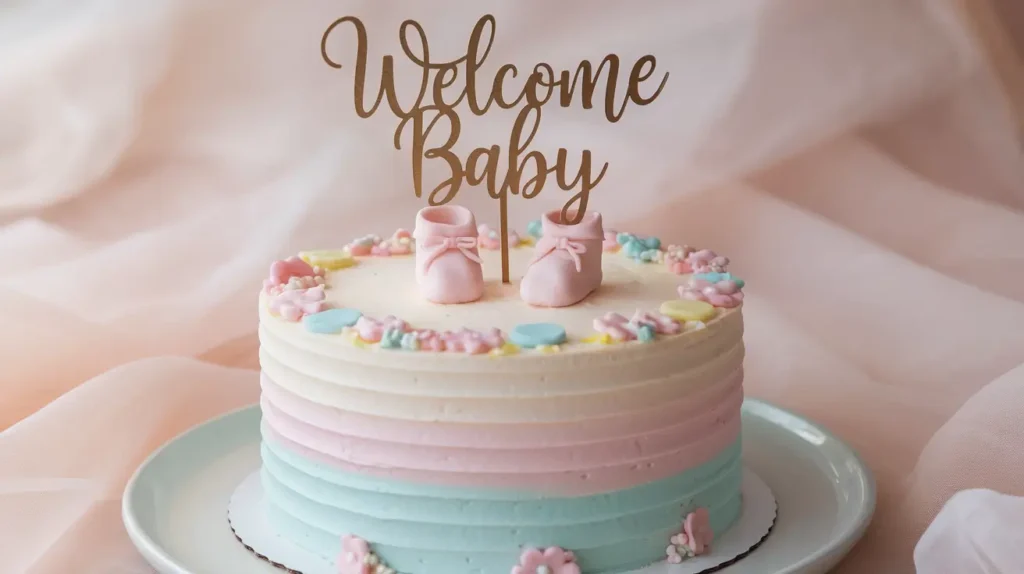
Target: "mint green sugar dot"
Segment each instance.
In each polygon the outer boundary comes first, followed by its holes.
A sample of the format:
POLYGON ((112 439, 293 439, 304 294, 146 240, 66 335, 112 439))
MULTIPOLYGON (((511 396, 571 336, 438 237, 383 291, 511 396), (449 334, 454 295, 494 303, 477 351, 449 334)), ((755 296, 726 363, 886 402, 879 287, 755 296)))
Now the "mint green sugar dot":
POLYGON ((542 234, 542 225, 540 220, 533 220, 528 223, 526 229, 529 235, 535 238, 540 238, 542 234))

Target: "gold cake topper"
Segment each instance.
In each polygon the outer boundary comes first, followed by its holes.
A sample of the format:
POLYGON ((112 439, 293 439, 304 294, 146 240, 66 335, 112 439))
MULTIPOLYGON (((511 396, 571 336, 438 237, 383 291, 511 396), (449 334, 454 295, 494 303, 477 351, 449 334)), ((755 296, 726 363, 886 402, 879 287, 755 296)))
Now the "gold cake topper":
POLYGON ((604 88, 603 114, 609 123, 619 122, 630 103, 640 106, 651 104, 662 92, 669 76, 667 72, 649 95, 641 94, 641 86, 655 74, 656 60, 652 54, 637 59, 631 67, 623 98, 617 99, 621 58, 608 53, 596 68, 588 59, 580 62, 573 73, 566 69, 557 73, 549 63, 537 63, 512 100, 504 89, 520 75, 517 66, 507 63, 499 67, 486 90, 480 90, 478 72, 490 52, 496 38, 496 19, 488 14, 480 18, 471 33, 466 53, 453 61, 432 61, 426 33, 418 22, 406 19, 399 28, 399 40, 404 56, 421 70, 420 88, 415 100, 404 105, 396 93, 394 58, 390 55, 383 56, 380 85, 372 104, 367 105, 366 87, 368 40, 364 23, 354 15, 337 19, 326 29, 321 40, 321 54, 325 62, 337 70, 343 66, 330 56, 327 45, 331 35, 343 24, 351 24, 356 33, 354 104, 356 113, 363 119, 373 116, 384 100, 399 122, 394 134, 394 148, 402 150, 402 133, 411 129, 411 152, 414 190, 417 197, 423 197, 423 160, 440 160, 448 165, 451 175, 436 185, 427 196, 428 205, 442 205, 454 200, 464 183, 473 186, 486 185, 490 197, 499 201, 502 272, 502 282, 509 283, 507 204, 509 193, 528 199, 539 196, 551 174, 561 190, 577 192, 562 206, 561 221, 572 224, 578 223, 586 211, 591 191, 603 180, 609 166, 604 162, 595 175, 592 154, 590 149, 582 149, 578 168, 570 180, 567 149, 559 148, 553 163, 538 150, 527 150, 540 128, 543 107, 553 101, 563 109, 572 106, 578 89, 583 109, 593 109, 599 86, 604 88), (483 116, 494 105, 505 110, 521 107, 510 134, 505 178, 498 182, 498 169, 502 162, 500 146, 480 147, 470 152, 464 163, 451 149, 459 140, 462 124, 457 108, 463 104, 476 116, 483 116), (460 79, 460 67, 463 75, 459 93, 449 91, 460 79), (604 72, 603 86, 598 85, 604 72))

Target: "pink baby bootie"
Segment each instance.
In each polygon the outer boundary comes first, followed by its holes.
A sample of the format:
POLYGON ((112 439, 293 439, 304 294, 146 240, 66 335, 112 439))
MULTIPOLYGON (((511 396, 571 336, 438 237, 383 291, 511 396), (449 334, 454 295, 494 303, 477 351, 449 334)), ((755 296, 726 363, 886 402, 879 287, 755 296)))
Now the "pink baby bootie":
POLYGON ((573 225, 561 223, 561 210, 545 213, 541 219, 542 234, 535 247, 535 255, 520 284, 521 298, 529 304, 541 307, 565 307, 579 302, 600 286, 602 279, 602 245, 604 237, 601 214, 594 212, 586 212, 580 223, 573 225))
POLYGON ((430 301, 442 304, 468 303, 479 299, 483 294, 484 287, 481 263, 477 246, 477 227, 473 213, 467 208, 460 206, 439 206, 424 208, 417 213, 414 234, 416 241, 416 278, 422 294, 430 301))

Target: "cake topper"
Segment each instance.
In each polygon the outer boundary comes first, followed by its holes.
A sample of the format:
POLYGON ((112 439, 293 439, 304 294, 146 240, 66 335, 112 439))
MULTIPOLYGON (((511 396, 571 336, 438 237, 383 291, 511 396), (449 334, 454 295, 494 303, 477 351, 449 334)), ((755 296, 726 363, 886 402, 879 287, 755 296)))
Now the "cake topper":
POLYGON ((536 63, 526 78, 518 83, 519 69, 515 64, 503 63, 489 79, 479 72, 496 39, 497 24, 493 14, 481 17, 471 32, 466 53, 452 60, 433 60, 425 30, 417 21, 406 20, 400 25, 398 39, 405 58, 419 68, 420 84, 414 99, 400 97, 396 90, 394 56, 385 54, 381 63, 380 84, 372 103, 367 103, 368 34, 362 21, 353 15, 339 18, 326 29, 321 40, 321 56, 328 65, 339 70, 343 66, 331 54, 328 45, 333 33, 344 24, 350 24, 356 35, 354 78, 354 107, 359 118, 370 118, 384 101, 399 121, 394 134, 394 148, 402 151, 403 134, 408 131, 415 196, 423 197, 423 160, 440 160, 451 174, 427 193, 427 203, 434 207, 453 201, 464 183, 470 186, 485 185, 491 198, 498 199, 503 283, 509 283, 507 202, 510 194, 529 199, 539 196, 551 175, 560 189, 574 193, 563 206, 561 221, 576 225, 587 211, 590 192, 601 182, 610 166, 605 162, 596 171, 591 150, 581 149, 578 166, 572 175, 567 148, 558 148, 553 162, 538 150, 527 150, 540 129, 543 107, 550 104, 567 109, 578 102, 586 111, 594 108, 599 89, 604 91, 603 114, 608 122, 618 123, 630 103, 640 106, 651 104, 663 91, 669 74, 665 72, 656 86, 651 81, 657 62, 653 55, 644 55, 632 63, 623 93, 618 93, 621 57, 608 53, 596 67, 590 60, 582 60, 574 70, 556 70, 549 63, 536 63), (511 131, 505 159, 500 145, 474 148, 464 160, 452 151, 461 134, 462 122, 457 108, 464 105, 475 116, 483 116, 495 105, 503 110, 520 109, 511 131), (504 168, 504 177, 500 179, 499 169, 504 168))

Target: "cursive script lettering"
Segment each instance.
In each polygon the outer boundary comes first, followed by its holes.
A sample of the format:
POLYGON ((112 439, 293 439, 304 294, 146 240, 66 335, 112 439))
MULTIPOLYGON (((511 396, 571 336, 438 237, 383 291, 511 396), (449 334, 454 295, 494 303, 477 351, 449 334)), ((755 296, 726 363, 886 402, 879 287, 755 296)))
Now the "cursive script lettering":
MULTIPOLYGON (((402 150, 403 134, 408 133, 415 196, 423 197, 423 161, 436 159, 446 165, 449 175, 426 195, 429 205, 442 205, 455 199, 463 184, 486 187, 491 198, 499 199, 503 221, 509 194, 529 199, 540 195, 552 174, 559 189, 574 193, 562 208, 562 221, 576 224, 584 215, 592 191, 603 179, 609 167, 605 162, 595 171, 592 150, 581 149, 577 168, 570 167, 569 150, 559 147, 553 163, 539 151, 528 149, 541 127, 542 109, 552 103, 567 109, 577 102, 586 110, 592 110, 603 94, 602 114, 609 123, 619 122, 630 105, 644 106, 653 102, 664 90, 669 74, 665 72, 648 96, 640 90, 656 73, 656 58, 651 55, 642 56, 631 66, 624 91, 619 91, 622 63, 616 54, 606 55, 596 67, 590 60, 581 61, 574 70, 555 70, 549 63, 537 63, 524 78, 515 64, 502 64, 487 82, 480 71, 491 52, 497 33, 496 19, 487 14, 478 20, 470 35, 464 55, 450 61, 434 60, 424 28, 416 21, 404 20, 399 29, 399 43, 405 59, 419 69, 419 86, 414 98, 402 104, 395 86, 395 61, 392 55, 382 56, 380 82, 371 104, 367 95, 368 39, 364 23, 352 15, 338 19, 327 28, 321 40, 321 56, 332 68, 343 68, 328 50, 331 38, 345 24, 355 31, 354 72, 354 102, 356 113, 363 119, 373 116, 384 102, 399 121, 394 136, 394 148, 402 150), (464 104, 474 116, 482 116, 495 105, 504 110, 520 108, 509 137, 506 157, 502 160, 502 147, 496 144, 471 150, 464 163, 452 150, 459 140, 463 124, 456 109, 464 104), (499 168, 504 164, 505 176, 499 179, 499 168)), ((503 257, 507 264, 507 249, 503 245, 503 257)))

